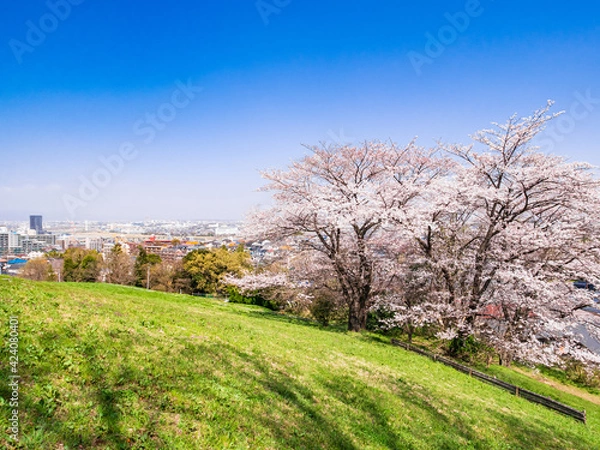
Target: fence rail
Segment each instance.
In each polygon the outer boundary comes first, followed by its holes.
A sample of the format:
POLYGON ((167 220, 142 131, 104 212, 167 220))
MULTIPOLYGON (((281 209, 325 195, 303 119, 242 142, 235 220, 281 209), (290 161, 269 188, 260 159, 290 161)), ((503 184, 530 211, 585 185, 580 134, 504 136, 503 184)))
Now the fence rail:
POLYGON ((500 380, 484 373, 458 363, 450 359, 437 355, 431 353, 412 345, 392 338, 391 343, 396 346, 415 352, 434 360, 442 363, 471 376, 506 390, 512 394, 530 401, 544 406, 569 416, 586 424, 586 414, 585 410, 581 411, 578 410, 549 398, 500 380))

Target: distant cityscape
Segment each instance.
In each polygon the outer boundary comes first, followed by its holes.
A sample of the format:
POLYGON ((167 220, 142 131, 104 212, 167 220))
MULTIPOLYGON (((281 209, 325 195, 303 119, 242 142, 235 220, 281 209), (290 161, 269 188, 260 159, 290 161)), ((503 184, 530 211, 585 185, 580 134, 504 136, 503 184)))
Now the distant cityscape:
POLYGON ((63 252, 70 248, 80 248, 88 250, 95 250, 106 256, 116 244, 120 244, 124 251, 130 254, 135 254, 141 245, 148 253, 156 253, 165 261, 178 261, 191 251, 204 248, 209 249, 225 246, 229 248, 246 245, 254 257, 261 257, 270 249, 260 243, 245 243, 240 238, 240 221, 189 221, 167 220, 149 220, 129 222, 69 221, 52 221, 44 222, 42 215, 31 215, 28 221, 8 222, 0 221, 0 273, 16 275, 28 260, 41 257, 50 252, 63 252))

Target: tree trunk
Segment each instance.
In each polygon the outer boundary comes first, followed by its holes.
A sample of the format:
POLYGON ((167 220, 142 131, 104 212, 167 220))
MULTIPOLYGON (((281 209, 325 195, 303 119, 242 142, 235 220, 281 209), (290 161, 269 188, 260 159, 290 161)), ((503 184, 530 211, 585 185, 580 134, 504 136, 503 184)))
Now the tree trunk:
POLYGON ((509 367, 511 366, 512 360, 512 356, 509 352, 501 351, 498 354, 499 364, 500 366, 509 367))
POLYGON ((360 320, 356 311, 356 307, 353 305, 351 305, 349 310, 348 325, 348 331, 358 332, 361 330, 360 325, 360 320))
POLYGON ((366 303, 358 301, 352 301, 349 306, 348 331, 358 332, 362 330, 366 329, 367 315, 367 310, 366 303))

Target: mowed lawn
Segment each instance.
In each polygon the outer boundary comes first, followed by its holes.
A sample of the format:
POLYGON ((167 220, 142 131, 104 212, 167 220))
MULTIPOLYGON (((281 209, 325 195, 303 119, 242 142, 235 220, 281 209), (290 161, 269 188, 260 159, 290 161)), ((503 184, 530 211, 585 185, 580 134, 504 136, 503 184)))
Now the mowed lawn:
MULTIPOLYGON (((489 386, 443 365, 390 345, 385 339, 372 334, 356 334, 331 330, 255 307, 102 284, 38 283, 0 276, 0 317, 4 343, 0 369, 2 380, 9 380, 8 350, 9 316, 19 317, 20 445, 13 445, 6 434, 11 408, 6 404, 11 392, 6 381, 0 385, 3 430, 0 448, 51 449, 361 449, 600 449, 600 407, 595 403, 552 389, 528 378, 528 386, 588 412, 587 425, 489 386)), ((525 375, 515 374, 512 383, 525 375)))

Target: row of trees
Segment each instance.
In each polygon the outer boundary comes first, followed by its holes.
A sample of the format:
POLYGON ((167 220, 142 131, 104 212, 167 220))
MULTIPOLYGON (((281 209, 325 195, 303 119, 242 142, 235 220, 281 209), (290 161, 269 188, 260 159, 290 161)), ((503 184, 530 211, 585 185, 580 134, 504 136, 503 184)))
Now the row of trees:
MULTIPOLYGON (((534 146, 534 138, 555 115, 548 113, 551 104, 520 120, 513 116, 506 122, 474 134, 475 145, 442 144, 426 150, 412 142, 402 147, 393 143, 368 142, 360 146, 309 147, 312 152, 286 169, 263 174, 271 182, 264 189, 273 192, 274 207, 252 214, 247 225, 252 237, 283 241, 292 239, 301 246, 302 263, 283 273, 298 292, 314 296, 314 291, 329 292, 346 303, 349 330, 358 331, 366 328, 368 311, 377 308, 390 312, 382 326, 433 326, 444 339, 462 339, 473 335, 496 349, 508 361, 515 358, 549 364, 558 362, 566 355, 598 364, 600 359, 579 345, 571 330, 577 323, 577 311, 592 303, 591 292, 572 288, 572 279, 599 280, 600 194, 598 181, 590 164, 570 162, 560 157, 542 153, 534 146)), ((273 292, 276 274, 263 274, 262 287, 256 274, 233 282, 246 292, 273 292)))
POLYGON ((159 255, 148 253, 140 246, 136 257, 132 257, 124 251, 120 244, 116 244, 106 258, 96 251, 77 248, 69 248, 62 254, 52 254, 53 258, 39 258, 28 261, 20 276, 38 281, 97 282, 105 282, 114 284, 131 285, 167 292, 198 293, 212 294, 225 292, 226 286, 221 283, 226 274, 239 275, 252 268, 249 254, 241 247, 232 252, 223 247, 215 250, 196 250, 189 253, 182 261, 174 262, 163 261, 159 255))

